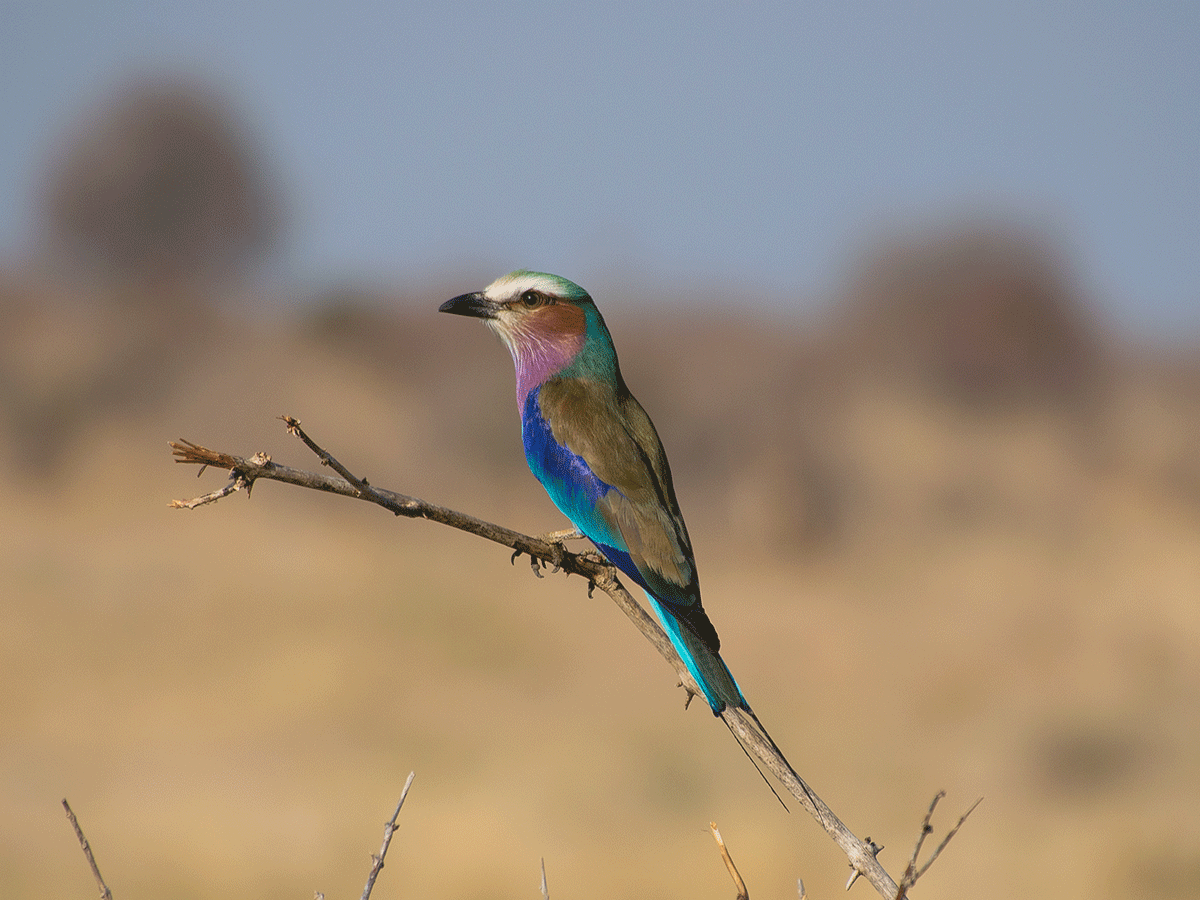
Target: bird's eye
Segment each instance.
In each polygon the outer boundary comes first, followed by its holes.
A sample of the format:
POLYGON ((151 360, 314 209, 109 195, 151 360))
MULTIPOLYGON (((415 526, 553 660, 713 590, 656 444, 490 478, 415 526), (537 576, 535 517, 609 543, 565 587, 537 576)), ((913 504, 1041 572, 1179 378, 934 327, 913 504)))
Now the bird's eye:
POLYGON ((520 301, 524 307, 531 309, 542 305, 547 301, 544 295, 534 290, 527 290, 520 296, 520 301))

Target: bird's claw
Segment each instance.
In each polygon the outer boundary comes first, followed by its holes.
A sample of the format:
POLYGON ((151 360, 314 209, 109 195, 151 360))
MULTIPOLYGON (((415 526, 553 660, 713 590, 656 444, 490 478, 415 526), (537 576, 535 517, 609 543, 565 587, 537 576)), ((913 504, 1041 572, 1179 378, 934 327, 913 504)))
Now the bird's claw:
POLYGON ((541 560, 535 555, 521 549, 515 549, 510 558, 510 565, 515 565, 515 561, 523 554, 529 555, 531 568, 536 577, 541 578, 543 577, 540 571, 541 560))

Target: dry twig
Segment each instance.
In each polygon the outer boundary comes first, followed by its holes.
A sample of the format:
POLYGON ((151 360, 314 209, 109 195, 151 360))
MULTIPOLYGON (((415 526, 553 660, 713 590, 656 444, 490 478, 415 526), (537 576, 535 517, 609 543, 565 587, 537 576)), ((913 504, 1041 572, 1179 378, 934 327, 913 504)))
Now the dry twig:
POLYGON ((101 875, 89 844, 83 833, 76 817, 65 797, 62 801, 62 805, 72 826, 98 886, 102 900, 112 900, 112 894, 101 875))
MULTIPOLYGON (((242 490, 249 492, 258 479, 270 480, 372 502, 400 516, 425 519, 455 528, 503 545, 514 551, 513 558, 525 554, 535 561, 542 561, 568 574, 578 575, 588 580, 589 588, 598 587, 610 596, 643 634, 676 669, 685 686, 696 691, 694 683, 659 626, 619 583, 612 567, 593 552, 574 553, 565 549, 560 540, 531 536, 410 496, 372 486, 350 474, 350 480, 288 467, 274 462, 269 455, 261 452, 245 457, 222 453, 182 439, 169 444, 177 462, 224 469, 230 472, 230 482, 224 489, 186 500, 175 500, 170 503, 171 508, 193 509, 242 490)), ((345 469, 306 434, 296 418, 281 416, 289 431, 311 447, 315 447, 319 457, 337 470, 345 469)))
POLYGON ((715 822, 710 822, 710 829, 719 848, 722 858, 733 881, 737 894, 737 900, 749 900, 749 894, 744 882, 731 857, 715 822))
POLYGON ((385 858, 393 835, 396 829, 396 822, 416 773, 410 772, 392 817, 385 823, 383 841, 379 853, 372 855, 372 866, 363 892, 360 900, 369 900, 372 891, 379 873, 383 867, 385 858))
POLYGON ((982 797, 976 800, 962 815, 954 826, 947 834, 924 865, 917 869, 917 861, 922 846, 927 836, 932 833, 931 819, 937 805, 945 796, 945 791, 939 790, 934 796, 924 817, 920 833, 915 844, 911 857, 900 883, 895 900, 905 900, 908 891, 926 872, 956 834, 966 819, 982 801, 982 797))

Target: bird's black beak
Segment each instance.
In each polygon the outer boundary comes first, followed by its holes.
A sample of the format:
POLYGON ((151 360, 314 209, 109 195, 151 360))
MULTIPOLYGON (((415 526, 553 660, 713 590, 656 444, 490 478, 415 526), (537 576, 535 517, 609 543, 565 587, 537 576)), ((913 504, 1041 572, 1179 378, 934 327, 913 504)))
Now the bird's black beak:
POLYGON ((500 305, 486 298, 482 292, 476 292, 458 296, 447 301, 439 307, 439 311, 454 314, 485 319, 495 318, 500 305))

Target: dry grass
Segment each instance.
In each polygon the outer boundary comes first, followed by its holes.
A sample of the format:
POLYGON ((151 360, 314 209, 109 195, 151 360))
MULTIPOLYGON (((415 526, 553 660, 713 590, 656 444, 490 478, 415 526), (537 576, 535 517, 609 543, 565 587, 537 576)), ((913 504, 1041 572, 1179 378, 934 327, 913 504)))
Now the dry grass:
MULTIPOLYGON (((685 713, 671 674, 602 597, 589 600, 577 578, 537 581, 499 549, 362 505, 267 484, 208 509, 169 511, 167 500, 216 488, 222 476, 173 466, 164 442, 181 436, 234 452, 265 450, 296 466, 312 462, 273 416, 293 413, 345 462, 374 481, 535 532, 562 524, 522 467, 507 360, 482 330, 436 319, 432 300, 411 318, 230 328, 216 320, 194 334, 162 333, 187 355, 137 372, 149 393, 113 374, 122 403, 92 395, 54 430, 57 457, 40 468, 12 450, 0 505, 0 684, 0 876, 7 898, 85 896, 94 888, 58 801, 70 798, 117 898, 358 896, 384 822, 410 769, 418 773, 375 896, 536 897, 542 856, 555 897, 727 897, 733 894, 706 825, 716 819, 755 897, 789 897, 802 876, 811 898, 840 894, 845 863, 810 820, 781 812, 727 734, 698 706, 685 713)), ((687 363, 651 359, 663 319, 638 328, 620 311, 609 314, 631 381, 663 431, 696 546, 709 608, 741 684, 789 757, 851 827, 887 845, 882 859, 899 874, 932 793, 945 787, 941 828, 980 794, 987 799, 919 889, 921 897, 1191 897, 1200 872, 1200 752, 1200 509, 1193 426, 1199 408, 1189 381, 1130 364, 1086 427, 1059 412, 1029 407, 974 413, 902 386, 839 379, 836 392, 816 390, 805 337, 746 326, 726 343, 722 324, 701 322, 676 339, 697 350, 687 363), (725 357, 757 347, 754 370, 725 357)), ((4 447, 23 444, 15 422, 57 415, 49 387, 39 408, 5 420, 4 447)))

